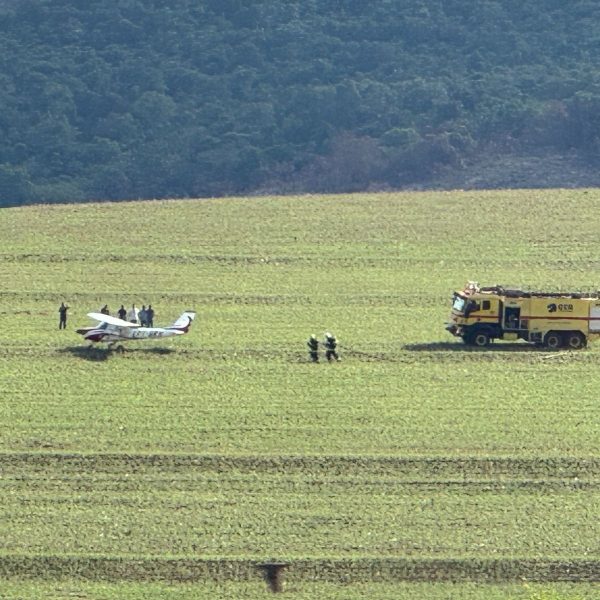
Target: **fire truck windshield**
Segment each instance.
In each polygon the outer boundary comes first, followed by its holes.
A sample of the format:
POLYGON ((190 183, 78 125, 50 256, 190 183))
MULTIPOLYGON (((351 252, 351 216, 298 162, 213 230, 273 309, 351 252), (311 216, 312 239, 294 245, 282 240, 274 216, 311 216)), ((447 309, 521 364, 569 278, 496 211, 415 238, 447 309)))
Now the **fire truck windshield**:
POLYGON ((466 299, 458 295, 455 295, 453 304, 452 309, 458 312, 463 312, 465 307, 466 301, 466 299))

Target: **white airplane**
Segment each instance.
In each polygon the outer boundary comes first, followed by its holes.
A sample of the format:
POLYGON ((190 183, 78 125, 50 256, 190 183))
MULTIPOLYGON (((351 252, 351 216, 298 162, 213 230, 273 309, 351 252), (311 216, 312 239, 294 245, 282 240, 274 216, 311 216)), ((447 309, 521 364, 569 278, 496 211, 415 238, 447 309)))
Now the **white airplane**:
POLYGON ((82 335, 84 339, 93 343, 107 343, 110 349, 115 343, 142 340, 153 340, 182 335, 188 332, 196 313, 191 311, 186 311, 169 327, 143 327, 138 324, 129 322, 112 316, 93 312, 86 315, 93 319, 99 321, 99 325, 92 327, 80 328, 75 331, 82 335))

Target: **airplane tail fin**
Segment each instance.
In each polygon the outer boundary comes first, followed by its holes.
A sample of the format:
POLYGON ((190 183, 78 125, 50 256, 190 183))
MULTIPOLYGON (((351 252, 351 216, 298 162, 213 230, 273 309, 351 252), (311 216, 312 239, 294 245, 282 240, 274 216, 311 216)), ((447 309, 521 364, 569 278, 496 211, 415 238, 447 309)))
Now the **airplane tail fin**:
POLYGON ((195 319, 196 313, 192 311, 186 311, 167 329, 172 329, 183 332, 183 333, 187 333, 190 327, 193 320, 195 319))

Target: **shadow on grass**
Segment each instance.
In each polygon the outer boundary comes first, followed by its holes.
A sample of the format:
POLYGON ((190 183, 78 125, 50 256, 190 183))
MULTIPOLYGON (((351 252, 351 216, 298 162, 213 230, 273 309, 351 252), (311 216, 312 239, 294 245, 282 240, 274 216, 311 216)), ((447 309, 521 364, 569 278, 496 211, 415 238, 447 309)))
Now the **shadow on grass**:
POLYGON ((96 362, 106 361, 112 352, 105 348, 85 346, 69 346, 71 347, 66 347, 58 352, 70 354, 75 357, 96 362))
POLYGON ((504 352, 508 351, 513 352, 533 352, 554 353, 564 349, 550 349, 533 345, 525 342, 506 342, 492 343, 485 347, 479 347, 469 346, 461 342, 432 342, 428 343, 407 344, 403 346, 403 350, 415 352, 429 352, 433 351, 456 352, 504 352))
POLYGON ((145 354, 158 355, 169 355, 178 351, 170 348, 158 347, 146 347, 144 348, 126 349, 126 352, 130 351, 132 352, 145 354))
POLYGON ((75 357, 94 362, 100 362, 105 361, 111 356, 118 356, 135 353, 136 355, 143 354, 147 354, 160 356, 172 354, 176 350, 160 347, 136 348, 128 348, 122 347, 110 349, 106 347, 92 346, 70 346, 59 351, 70 354, 75 357))

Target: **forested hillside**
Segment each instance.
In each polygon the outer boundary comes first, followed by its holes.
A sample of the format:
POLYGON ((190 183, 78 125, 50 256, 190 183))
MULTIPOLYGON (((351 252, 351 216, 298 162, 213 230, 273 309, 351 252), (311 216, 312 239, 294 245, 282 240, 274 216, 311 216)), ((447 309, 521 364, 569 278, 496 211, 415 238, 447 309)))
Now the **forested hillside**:
POLYGON ((169 0, 0 0, 0 204, 108 199, 182 197, 270 191, 346 191, 428 185, 478 159, 490 155, 533 157, 547 153, 573 156, 591 172, 598 152, 600 135, 600 5, 593 0, 409 0, 169 0))

